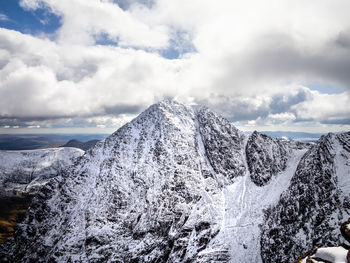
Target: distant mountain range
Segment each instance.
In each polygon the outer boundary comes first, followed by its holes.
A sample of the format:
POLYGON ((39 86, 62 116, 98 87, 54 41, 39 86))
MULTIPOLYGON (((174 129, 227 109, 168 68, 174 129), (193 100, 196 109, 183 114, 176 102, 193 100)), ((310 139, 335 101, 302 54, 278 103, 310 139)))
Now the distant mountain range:
MULTIPOLYGON (((269 136, 273 138, 280 138, 289 140, 293 141, 306 142, 316 142, 321 136, 326 135, 328 134, 326 133, 314 133, 302 132, 282 131, 258 131, 261 133, 269 136)), ((246 131, 245 134, 248 135, 254 133, 250 131, 246 131)))
MULTIPOLYGON (((107 134, 13 134, 15 135, 7 134, 0 134, 0 150, 28 150, 45 148, 60 147, 74 147, 86 150, 90 148, 95 145, 97 141, 104 139, 109 135, 107 134)), ((287 138, 288 140, 292 140, 304 142, 314 142, 318 140, 324 134, 320 133, 293 132, 287 131, 262 131, 261 133, 265 134, 274 138, 287 138)), ((251 134, 251 132, 244 132, 247 134, 251 134)))
POLYGON ((314 142, 318 140, 322 135, 326 135, 326 133, 314 133, 300 132, 280 131, 262 131, 261 133, 265 134, 274 138, 285 138, 289 140, 299 141, 306 142, 314 142))
MULTIPOLYGON (((70 140, 74 140, 82 142, 86 142, 84 146, 82 146, 86 148, 87 145, 95 145, 90 141, 93 140, 97 141, 104 139, 108 134, 12 134, 0 134, 0 150, 28 150, 44 148, 49 148, 62 146, 68 144, 70 140)), ((77 146, 67 146, 70 147, 75 147, 77 146)), ((81 148, 80 146, 76 148, 81 148)))
POLYGON ((95 146, 96 143, 100 141, 98 140, 91 140, 86 142, 82 142, 74 139, 72 139, 65 144, 59 147, 73 147, 81 149, 85 151, 89 149, 94 146, 95 146))

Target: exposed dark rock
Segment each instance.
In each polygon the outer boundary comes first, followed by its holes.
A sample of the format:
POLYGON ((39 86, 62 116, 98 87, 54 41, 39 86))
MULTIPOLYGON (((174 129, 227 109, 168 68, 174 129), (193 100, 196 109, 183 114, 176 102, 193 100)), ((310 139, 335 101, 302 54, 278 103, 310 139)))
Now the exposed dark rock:
POLYGON ((342 224, 340 230, 342 235, 345 239, 346 240, 349 242, 350 242, 350 217, 347 221, 342 224))
POLYGON ((203 108, 198 111, 197 116, 199 127, 199 131, 205 148, 205 152, 212 167, 216 173, 225 175, 226 178, 232 179, 238 176, 242 176, 245 172, 245 168, 242 155, 243 139, 243 135, 232 125, 225 119, 217 115, 211 111, 205 108, 203 108))
POLYGON ((262 186, 269 182, 272 177, 286 168, 286 164, 290 153, 288 147, 286 147, 282 140, 278 139, 274 139, 266 135, 259 133, 255 131, 250 136, 247 143, 246 148, 247 163, 252 181, 259 186, 262 186))

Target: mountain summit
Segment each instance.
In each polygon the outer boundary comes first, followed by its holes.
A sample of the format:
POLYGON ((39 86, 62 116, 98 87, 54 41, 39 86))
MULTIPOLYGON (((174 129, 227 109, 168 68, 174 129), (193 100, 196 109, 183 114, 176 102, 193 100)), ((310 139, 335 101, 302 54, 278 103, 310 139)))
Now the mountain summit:
MULTIPOLYGON (((71 167, 44 187, 34 200, 23 223, 19 225, 14 237, 3 246, 0 254, 5 262, 262 262, 273 248, 272 238, 278 238, 262 226, 282 223, 275 212, 267 216, 264 210, 280 211, 284 199, 293 194, 294 185, 299 185, 300 169, 308 163, 307 159, 325 145, 320 142, 313 146, 271 138, 256 132, 249 137, 239 131, 226 120, 206 108, 193 108, 174 101, 163 101, 150 107, 136 118, 119 129, 103 141, 99 142, 82 157, 76 165, 71 167)), ((330 157, 337 168, 327 171, 327 177, 343 178, 342 187, 334 186, 341 196, 349 195, 345 190, 350 184, 345 178, 350 169, 343 161, 350 159, 349 146, 350 133, 334 135, 329 143, 334 151, 316 157, 322 158, 321 163, 330 157)), ((335 225, 350 215, 347 210, 331 223, 335 225)), ((283 247, 284 250, 274 252, 281 257, 287 256, 289 251, 283 247)), ((306 205, 318 210, 318 199, 306 205)), ((308 248, 309 244, 292 249, 295 253, 308 248)), ((306 187, 314 183, 306 179, 300 182, 306 187)), ((301 211, 294 210, 286 213, 295 215, 301 211)), ((279 235, 289 232, 282 229, 279 235)), ((309 169, 319 169, 316 164, 309 169)), ((324 170, 317 170, 321 177, 324 170)), ((301 223, 295 227, 302 229, 301 223)), ((317 236, 322 235, 322 231, 318 231, 317 236)), ((323 234, 328 230, 323 227, 323 234)))

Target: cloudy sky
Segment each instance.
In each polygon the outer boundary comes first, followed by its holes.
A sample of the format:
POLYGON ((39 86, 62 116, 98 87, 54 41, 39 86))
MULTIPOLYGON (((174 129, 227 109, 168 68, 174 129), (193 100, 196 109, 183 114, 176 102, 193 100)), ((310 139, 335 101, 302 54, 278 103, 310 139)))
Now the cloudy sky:
POLYGON ((166 98, 173 98, 184 102, 205 105, 223 115, 242 130, 280 130, 321 132, 350 130, 350 0, 344 0, 243 0, 114 0, 13 0, 0 2, 0 133, 25 132, 112 132, 153 103, 166 98))

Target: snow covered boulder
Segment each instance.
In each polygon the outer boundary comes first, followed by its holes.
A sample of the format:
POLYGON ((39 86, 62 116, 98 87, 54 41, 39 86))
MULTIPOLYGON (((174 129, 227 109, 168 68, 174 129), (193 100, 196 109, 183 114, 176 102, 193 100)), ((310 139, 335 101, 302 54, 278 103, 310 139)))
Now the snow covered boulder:
POLYGON ((334 263, 349 263, 349 261, 347 261, 347 258, 348 250, 342 247, 326 247, 324 248, 318 248, 314 254, 302 260, 301 263, 319 263, 317 262, 324 263, 329 263, 327 262, 334 263))

